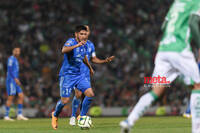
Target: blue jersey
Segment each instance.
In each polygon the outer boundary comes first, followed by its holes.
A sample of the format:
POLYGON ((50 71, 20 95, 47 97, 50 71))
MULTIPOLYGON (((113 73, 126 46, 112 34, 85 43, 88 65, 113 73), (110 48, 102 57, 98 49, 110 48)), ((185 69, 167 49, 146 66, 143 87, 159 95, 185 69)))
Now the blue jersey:
MULTIPOLYGON (((89 40, 88 39, 87 44, 86 55, 88 59, 89 62, 93 56, 94 58, 96 56, 94 44, 89 40)), ((88 67, 83 63, 81 71, 81 73, 85 74, 87 77, 90 77, 90 71, 88 67)))
POLYGON ((7 72, 6 85, 7 93, 9 96, 18 94, 22 92, 22 88, 21 90, 20 86, 18 86, 14 80, 15 78, 19 78, 19 64, 17 58, 13 56, 11 56, 8 58, 7 67, 7 72))
POLYGON ((12 81, 16 78, 19 78, 19 64, 17 58, 13 56, 11 56, 8 58, 7 67, 7 81, 12 81))
MULTIPOLYGON (((83 60, 86 54, 86 50, 87 44, 84 45, 76 48, 74 48, 71 52, 67 53, 64 54, 64 58, 62 66, 60 70, 59 76, 72 75, 81 75, 81 69, 83 62, 83 60)), ((64 47, 68 47, 73 46, 78 44, 78 43, 75 38, 71 38, 69 39, 65 42, 64 47)))

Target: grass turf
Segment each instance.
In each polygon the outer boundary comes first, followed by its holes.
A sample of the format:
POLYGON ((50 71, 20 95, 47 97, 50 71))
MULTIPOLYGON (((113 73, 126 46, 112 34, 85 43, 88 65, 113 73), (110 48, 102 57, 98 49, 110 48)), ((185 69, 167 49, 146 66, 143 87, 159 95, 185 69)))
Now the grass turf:
MULTIPOLYGON (((0 120, 0 133, 120 133, 120 127, 118 126, 120 121, 124 119, 125 118, 119 117, 114 118, 116 117, 108 118, 110 117, 106 118, 92 118, 93 123, 94 127, 88 130, 82 130, 77 126, 73 127, 68 124, 69 122, 69 118, 63 118, 59 119, 59 126, 57 130, 53 130, 51 127, 51 119, 44 119, 46 118, 38 119, 31 119, 28 121, 21 121, 9 122, 2 120, 0 120)), ((191 133, 191 120, 180 117, 142 117, 136 124, 132 130, 131 133, 191 133)))

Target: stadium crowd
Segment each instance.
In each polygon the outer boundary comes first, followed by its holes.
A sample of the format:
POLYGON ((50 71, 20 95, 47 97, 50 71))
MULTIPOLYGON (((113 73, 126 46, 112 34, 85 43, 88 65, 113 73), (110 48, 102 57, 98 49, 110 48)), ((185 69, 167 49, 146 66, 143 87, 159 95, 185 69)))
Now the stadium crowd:
MULTIPOLYGON (((8 0, 4 1, 0 1, 0 78, 0 105, 5 105, 6 93, 5 83, 7 59, 11 54, 12 44, 19 44, 22 49, 22 54, 20 60, 20 77, 21 81, 24 86, 25 100, 25 107, 36 108, 40 110, 38 116, 47 116, 50 110, 55 106, 56 102, 60 96, 59 91, 58 75, 63 57, 61 53, 61 49, 64 43, 68 38, 73 36, 73 29, 76 24, 88 24, 91 28, 91 33, 90 40, 94 42, 97 56, 102 59, 112 55, 116 56, 115 60, 109 64, 97 65, 92 64, 95 69, 95 74, 92 80, 93 87, 95 91, 96 96, 93 104, 108 107, 127 106, 134 105, 140 96, 150 88, 144 87, 144 76, 151 76, 153 68, 153 61, 159 40, 162 34, 160 29, 162 22, 172 0, 165 1, 159 0, 138 1, 134 0, 92 0, 40 0, 36 1, 28 0, 8 0)), ((177 107, 185 104, 186 98, 189 92, 182 83, 176 82, 172 88, 167 89, 167 93, 163 96, 163 100, 154 104, 163 105, 170 105, 177 107)))

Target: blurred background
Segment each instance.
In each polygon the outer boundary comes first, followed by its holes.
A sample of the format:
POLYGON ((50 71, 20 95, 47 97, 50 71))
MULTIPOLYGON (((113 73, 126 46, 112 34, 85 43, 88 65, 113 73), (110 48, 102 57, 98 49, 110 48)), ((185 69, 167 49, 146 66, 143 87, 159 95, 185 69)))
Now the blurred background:
MULTIPOLYGON (((59 70, 62 64, 63 56, 61 53, 61 49, 65 42, 69 37, 73 37, 73 30, 76 24, 88 24, 91 29, 91 35, 89 39, 95 44, 97 57, 103 59, 111 55, 116 56, 115 60, 108 64, 99 65, 91 64, 95 69, 95 74, 92 78, 92 85, 96 95, 93 104, 93 114, 96 111, 105 116, 115 115, 116 116, 126 115, 129 111, 136 103, 141 95, 150 90, 150 88, 144 86, 144 77, 151 76, 154 67, 153 63, 155 54, 157 50, 157 46, 162 35, 160 28, 169 7, 173 0, 150 0, 146 1, 142 0, 14 0, 1 0, 0 3, 0 116, 3 116, 5 101, 7 97, 5 85, 7 59, 12 53, 12 45, 17 43, 21 46, 22 52, 20 59, 20 78, 24 88, 25 97, 24 106, 26 115, 30 117, 48 117, 50 113, 54 108, 56 103, 60 97, 59 91, 58 76, 59 70)), ((154 106, 148 110, 147 115, 154 115, 160 107, 164 108, 164 114, 171 115, 179 115, 186 106, 189 96, 190 90, 184 85, 182 81, 178 79, 171 87, 166 89, 166 92, 160 100, 154 104, 154 106)), ((71 104, 63 110, 62 115, 67 116, 71 115, 71 104)), ((13 103, 13 112, 15 112, 15 106, 13 103)))

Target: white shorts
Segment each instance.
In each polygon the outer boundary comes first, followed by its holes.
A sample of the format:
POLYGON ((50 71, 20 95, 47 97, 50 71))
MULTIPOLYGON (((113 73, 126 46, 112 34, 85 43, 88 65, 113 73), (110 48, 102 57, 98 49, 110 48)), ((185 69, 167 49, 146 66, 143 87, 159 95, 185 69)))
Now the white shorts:
POLYGON ((176 77, 182 74, 188 79, 184 81, 187 83, 185 84, 189 85, 193 83, 192 82, 196 83, 200 83, 200 77, 198 65, 192 52, 190 51, 185 51, 180 53, 176 52, 158 52, 156 56, 155 63, 155 65, 153 73, 153 77, 158 77, 158 76, 162 77, 166 77, 167 81, 170 81, 170 83, 174 81, 176 77))

